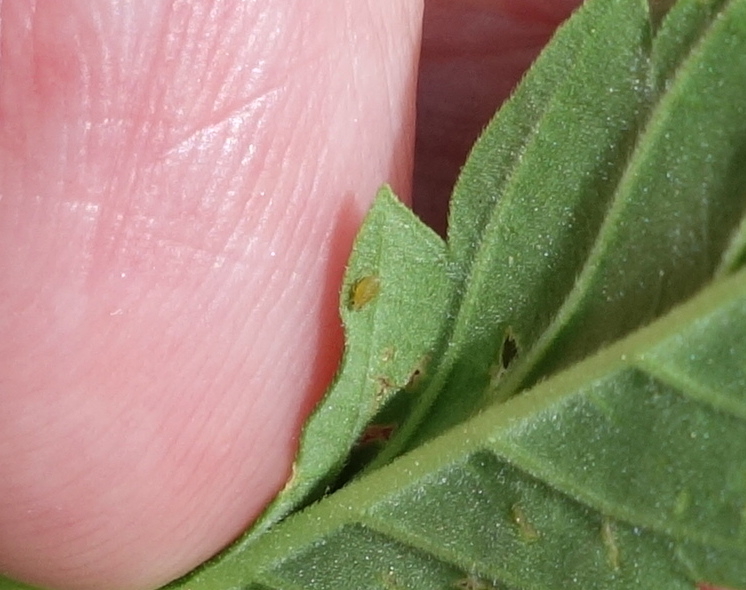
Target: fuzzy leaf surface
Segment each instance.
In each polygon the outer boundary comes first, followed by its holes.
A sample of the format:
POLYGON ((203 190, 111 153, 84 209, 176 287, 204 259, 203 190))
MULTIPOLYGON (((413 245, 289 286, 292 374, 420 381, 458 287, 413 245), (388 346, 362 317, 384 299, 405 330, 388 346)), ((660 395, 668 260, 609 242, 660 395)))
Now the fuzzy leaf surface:
POLYGON ((660 320, 522 394, 485 412, 282 522, 258 540, 234 566, 198 575, 178 587, 184 590, 338 590, 343 588, 428 590, 453 588, 506 589, 690 590, 705 583, 736 589, 746 588, 746 365, 746 274, 745 270, 708 288, 660 320))
MULTIPOLYGON (((736 272, 746 258, 746 0, 680 0, 658 25, 645 0, 589 0, 561 29, 477 143, 454 191, 447 244, 422 224, 384 187, 360 231, 342 287, 340 310, 346 333, 345 355, 335 382, 305 426, 292 480, 244 539, 173 587, 185 590, 244 588, 345 588, 358 575, 362 588, 553 588, 551 580, 592 588, 688 588, 701 579, 736 586, 744 579, 743 487, 744 421, 743 278, 727 282, 734 294, 711 288, 671 317, 611 348, 630 356, 612 362, 607 351, 500 407, 493 405, 570 366, 698 293, 713 279, 736 272), (272 530, 282 517, 333 489, 343 468, 350 476, 373 460, 371 474, 272 530), (450 430, 448 434, 380 473, 372 470, 450 430), (723 340, 710 329, 715 316, 722 319, 723 340), (486 547, 498 548, 502 562, 488 561, 486 547), (405 565, 380 577, 386 561, 405 565), (448 528, 448 517, 467 528, 448 528)), ((20 588, 0 578, 0 590, 20 588)))
POLYGON ((746 43, 746 1, 680 0, 654 30, 646 1, 588 1, 560 31, 478 141, 454 190, 447 248, 451 275, 455 277, 447 334, 435 358, 434 375, 410 421, 377 464, 445 430, 495 400, 504 400, 655 318, 698 291, 715 276, 731 272, 743 263, 746 244, 746 43), (506 339, 511 339, 518 352, 509 367, 501 366, 506 339))
POLYGON ((236 562, 245 559, 244 550, 273 525, 291 512, 328 492, 345 465, 351 461, 363 462, 385 443, 398 424, 412 400, 409 388, 426 368, 430 353, 440 336, 450 287, 442 271, 445 264, 444 242, 399 202, 387 186, 380 192, 358 236, 345 275, 340 298, 340 313, 346 332, 345 352, 339 372, 325 398, 305 424, 291 479, 284 489, 242 539, 225 551, 190 574, 187 579, 203 571, 231 570, 236 562))

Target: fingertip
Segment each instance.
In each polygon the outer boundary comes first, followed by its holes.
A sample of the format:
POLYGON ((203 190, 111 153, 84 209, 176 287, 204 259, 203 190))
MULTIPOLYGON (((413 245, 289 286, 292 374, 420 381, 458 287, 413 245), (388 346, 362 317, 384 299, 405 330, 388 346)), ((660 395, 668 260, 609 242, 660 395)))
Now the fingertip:
POLYGON ((302 424, 334 374, 343 341, 337 310, 342 273, 360 221, 381 182, 390 182, 405 200, 410 185, 419 18, 417 3, 371 4, 362 12, 358 4, 313 2, 300 13, 280 2, 195 4, 188 9, 168 2, 133 7, 126 15, 101 2, 90 12, 83 3, 64 13, 40 4, 35 22, 46 22, 45 30, 13 31, 37 39, 37 61, 73 43, 72 33, 87 34, 61 85, 47 84, 42 98, 29 86, 13 97, 13 117, 0 122, 8 158, 0 178, 0 267, 5 280, 0 306, 9 337, 0 364, 4 398, 0 432, 0 571, 53 590, 149 590, 183 574, 234 540, 282 487, 290 472, 302 424), (20 126, 26 146, 5 141, 20 126), (44 150, 47 161, 40 167, 29 146, 44 150))

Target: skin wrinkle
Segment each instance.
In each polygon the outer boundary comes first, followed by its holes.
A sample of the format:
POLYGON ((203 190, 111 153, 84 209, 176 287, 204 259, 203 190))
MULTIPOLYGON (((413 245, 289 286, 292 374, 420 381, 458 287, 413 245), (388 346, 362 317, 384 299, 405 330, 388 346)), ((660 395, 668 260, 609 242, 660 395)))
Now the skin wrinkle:
MULTIPOLYGON (((396 57, 392 47, 378 34, 379 30, 370 29, 367 33, 366 37, 372 38, 372 44, 376 47, 378 52, 383 56, 386 62, 395 62, 396 57)), ((384 80, 386 84, 385 88, 380 90, 381 94, 388 98, 388 109, 390 113, 395 113, 401 103, 401 96, 397 96, 397 92, 394 92, 388 76, 384 76, 384 80)), ((358 77, 362 74, 357 73, 358 77)))
MULTIPOLYGON (((230 109, 230 104, 238 101, 233 97, 240 96, 245 103, 276 89, 285 89, 288 83, 302 68, 297 66, 295 62, 297 58, 292 57, 286 65, 287 69, 280 75, 268 66, 275 61, 275 54, 289 50, 300 53, 306 50, 299 45, 295 38, 297 25, 288 25, 278 20, 276 15, 274 20, 268 20, 261 37, 255 40, 259 47, 263 47, 263 53, 258 57, 252 54, 248 56, 240 56, 241 61, 247 64, 234 70, 236 79, 239 75, 245 76, 250 63, 251 85, 247 86, 239 81, 233 86, 230 78, 223 83, 218 93, 217 109, 230 109), (250 88, 249 95, 243 96, 245 91, 241 88, 250 88)), ((226 51, 224 55, 229 56, 230 52, 226 51)), ((236 31, 237 36, 241 35, 240 31, 236 31)), ((224 35, 221 29, 220 36, 224 35)))
MULTIPOLYGON (((210 116, 220 121, 230 117, 230 113, 243 108, 243 98, 240 92, 229 93, 229 81, 225 73, 232 70, 225 62, 232 59, 230 52, 221 52, 221 38, 229 43, 234 41, 236 25, 244 22, 243 14, 238 14, 237 18, 228 20, 218 17, 216 4, 211 5, 207 18, 201 19, 207 31, 201 30, 198 36, 192 36, 191 59, 186 60, 180 59, 173 62, 182 65, 185 86, 189 88, 188 81, 198 71, 200 83, 197 87, 197 95, 192 102, 196 111, 200 113, 210 112, 210 116), (231 100, 226 105, 220 100, 221 94, 226 98, 226 89, 231 100), (217 22, 221 23, 221 30, 218 36, 214 30, 217 22), (210 39, 208 43, 200 43, 198 39, 210 39), (232 106, 233 101, 238 106, 232 106)), ((239 63, 242 56, 235 56, 235 63, 239 63)), ((172 92, 180 86, 171 86, 172 92)), ((204 115, 195 117, 202 120, 204 115)), ((178 80, 179 75, 173 77, 178 80)), ((233 9, 232 5, 226 8, 233 9)))
MULTIPOLYGON (((139 101, 133 103, 128 111, 134 128, 138 130, 132 135, 136 143, 130 145, 126 151, 131 157, 128 163, 134 170, 139 157, 144 161, 154 152, 160 151, 167 141, 168 130, 179 124, 178 110, 169 100, 169 82, 172 76, 173 65, 165 60, 165 43, 156 42, 150 56, 145 79, 151 82, 142 91, 139 101), (137 126, 137 114, 144 121, 144 125, 137 126), (164 76, 164 63, 166 71, 164 76)), ((171 24, 170 18, 172 11, 165 6, 165 13, 159 21, 160 27, 155 33, 155 38, 160 39, 166 38, 171 24)))
MULTIPOLYGON (((52 527, 59 526, 64 523, 68 532, 65 536, 72 541, 79 535, 87 536, 86 521, 90 524, 91 520, 79 522, 71 515, 75 512, 70 512, 69 501, 75 503, 81 501, 77 496, 77 483, 80 477, 87 478, 94 474, 82 472, 76 472, 75 466, 71 464, 71 470, 60 474, 58 469, 44 469, 44 464, 40 462, 41 456, 36 452, 35 470, 43 470, 42 477, 47 477, 51 474, 57 473, 58 480, 55 485, 57 490, 57 509, 53 514, 46 510, 39 511, 38 517, 44 519, 39 522, 52 527)), ((118 487, 103 477, 105 495, 88 496, 89 507, 101 506, 107 511, 117 508, 121 503, 114 497, 118 487), (107 503, 106 498, 111 498, 111 502, 107 503)), ((87 450, 102 456, 107 453, 106 448, 96 448, 87 450)), ((39 477, 30 470, 33 465, 27 465, 25 476, 29 478, 39 477)), ((76 436, 80 429, 70 430, 66 436, 76 436)), ((92 415, 93 408, 82 406, 81 409, 92 415)), ((80 418, 83 428, 92 422, 80 418)), ((50 462, 55 460, 55 453, 48 453, 50 462)), ((84 469, 82 465, 78 469, 84 469)))
MULTIPOLYGON (((152 39, 167 39, 174 25, 170 17, 174 13, 168 3, 152 2, 153 12, 149 15, 140 16, 138 12, 143 4, 142 0, 133 6, 132 18, 122 36, 122 41, 132 40, 126 51, 121 51, 121 41, 114 40, 120 46, 115 46, 113 51, 122 55, 117 66, 121 83, 125 86, 126 94, 117 98, 121 99, 120 108, 130 119, 136 114, 150 115, 156 113, 174 113, 171 109, 166 108, 164 97, 168 96, 168 86, 173 77, 173 69, 178 62, 165 59, 165 43, 158 41, 153 44, 152 39)), ((169 121, 169 128, 177 127, 178 119, 169 121)), ((184 96, 185 103, 189 97, 184 96)))
MULTIPOLYGON (((270 73, 262 77, 249 63, 210 64, 216 80, 226 68, 224 86, 194 80, 179 93, 163 90, 174 84, 175 64, 153 69, 156 60, 168 60, 168 53, 149 46, 164 18, 163 7, 146 7, 146 14, 121 2, 127 24, 120 27, 112 12, 96 14, 91 36, 110 37, 110 75, 118 78, 110 97, 101 96, 92 77, 84 83, 92 104, 88 113, 47 112, 30 141, 42 143, 59 132, 48 152, 36 187, 24 187, 19 196, 47 191, 37 205, 30 200, 11 227, 8 216, 0 216, 1 229, 10 226, 13 234, 0 234, 3 256, 9 251, 5 246, 25 234, 39 248, 22 280, 29 290, 46 281, 50 290, 39 292, 18 325, 38 334, 13 353, 28 364, 28 382, 15 372, 16 387, 37 398, 36 420, 55 423, 61 384, 71 408, 85 403, 89 409, 67 425, 84 445, 125 436, 126 444, 93 444, 93 455, 75 457, 80 518, 95 520, 84 561, 96 559, 88 576, 101 576, 107 558, 94 550, 115 551, 102 542, 108 526, 117 527, 118 556, 106 577, 108 589, 123 585, 125 576, 140 576, 129 585, 153 584, 156 566, 172 577, 239 531, 256 513, 223 504, 226 495, 266 502, 282 485, 288 472, 298 428, 310 404, 304 397, 318 396, 334 370, 337 282, 358 221, 377 185, 388 179, 406 190, 410 149, 388 131, 411 123, 411 110, 391 111, 395 95, 411 99, 411 85, 412 65, 385 70, 375 42, 362 33, 358 46, 349 47, 328 3, 319 3, 318 43, 329 51, 318 78, 313 70, 323 59, 303 57, 293 78, 308 77, 304 85, 284 81, 285 69, 264 60, 270 73), (270 105, 271 96, 244 119, 227 121, 187 154, 164 150, 179 131, 198 129, 230 103, 233 84, 241 85, 244 99, 265 83, 290 90, 270 105), (175 528, 189 537, 189 546, 165 552, 154 566, 155 545, 166 542, 175 528), (293 138, 272 123, 305 112, 306 142, 297 129, 293 138), (116 498, 92 496, 93 471, 122 494, 116 498), (232 465, 227 474, 195 481, 195 466, 232 465), (65 250, 54 250, 28 227, 51 230, 65 250), (184 533, 185 516, 198 500, 208 507, 184 533), (347 91, 337 81, 354 62, 355 77, 347 91), (244 459, 258 444, 265 450, 251 468, 244 459), (96 521, 110 502, 124 511, 96 521), (64 188, 49 188, 62 172, 71 179, 64 188), (186 115, 191 100, 213 104, 186 115), (47 369, 34 372, 34 354, 46 359, 47 369), (186 441, 207 440, 207 444, 185 452, 186 441), (64 216, 50 204, 64 194, 64 216), (253 408, 243 402, 248 391, 259 398, 253 408), (48 156, 63 144, 66 161, 48 156), (151 477, 148 487, 131 486, 147 473, 151 477), (128 27, 120 39, 103 29, 128 27), (332 100, 322 95, 321 86, 331 81, 332 100), (98 463, 118 454, 116 467, 98 463), (371 91, 386 84, 389 97, 371 91), (326 64, 336 61, 344 66, 333 72, 326 64), (91 146, 76 155, 75 144, 91 146)), ((63 544, 82 534, 60 518, 44 525, 63 544)), ((209 46, 219 62, 224 48, 235 42, 238 63, 253 52, 245 38, 209 46)), ((65 557, 72 572, 65 583, 82 585, 85 569, 72 547, 65 557)), ((391 32, 397 60, 410 61, 412 43, 391 32)), ((277 51, 288 51, 286 40, 311 33, 305 28, 276 38, 277 51)), ((23 261, 0 259, 14 281, 23 261)), ((191 24, 173 22, 186 16, 169 13, 168 33, 191 24)), ((245 17, 253 3, 235 4, 233 13, 245 17)), ((58 565, 60 550, 51 545, 50 569, 58 565)), ((194 60, 185 56, 178 66, 194 72, 194 60)), ((35 572, 21 554, 17 571, 35 572)), ((22 181, 17 169, 0 190, 22 181)), ((57 89, 74 97, 75 87, 57 89)), ((102 588, 100 577, 86 587, 102 588)), ((76 490, 67 487, 65 503, 76 490)), ((204 34, 220 31, 217 23, 204 34)))
MULTIPOLYGON (((218 184, 216 186, 211 189, 213 190, 206 190, 204 191, 204 195, 202 198, 203 200, 208 197, 209 197, 214 194, 216 194, 216 191, 220 188, 218 184)), ((230 176, 226 174, 221 174, 217 176, 220 178, 226 176, 230 176)), ((213 226, 213 231, 216 226, 214 224, 213 226)))
MULTIPOLYGON (((245 345, 245 343, 240 342, 239 339, 235 339, 232 346, 239 347, 245 345)), ((265 358, 276 358, 277 355, 270 351, 265 351, 266 353, 265 358)), ((272 286, 273 285, 269 284, 264 292, 268 293, 272 291, 272 286)), ((271 279, 270 278, 270 283, 274 282, 276 279, 274 272, 271 279)), ((262 301, 258 302, 258 306, 262 307, 262 301)), ((261 369, 258 368, 258 373, 262 373, 261 369)), ((235 309, 239 309, 244 306, 239 306, 235 309)), ((244 282, 240 278, 238 282, 244 282)), ((260 334, 262 331, 260 328, 259 330, 260 334)), ((231 353, 228 351, 228 355, 231 353)), ((234 322, 238 320, 236 319, 234 322)))
MULTIPOLYGON (((90 28, 97 50, 89 50, 91 55, 98 55, 98 67, 90 68, 91 75, 90 80, 91 95, 99 96, 103 94, 103 89, 115 87, 117 70, 114 66, 113 59, 113 53, 110 48, 105 31, 114 29, 110 11, 104 11, 105 5, 100 2, 88 2, 90 28)), ((96 117, 97 102, 92 100, 89 107, 93 119, 101 120, 100 116, 96 117)), ((117 38, 122 38, 121 33, 117 38)))
MULTIPOLYGON (((364 104, 372 100, 385 102, 387 112, 399 114, 399 109, 393 105, 410 103, 402 94, 396 95, 389 80, 400 78, 403 72, 395 70, 384 72, 382 76, 373 76, 369 70, 352 61, 349 79, 356 81, 347 87, 352 94, 352 99, 355 104, 364 104), (374 86, 369 83, 374 80, 378 83, 374 86), (382 90, 382 83, 387 87, 382 90)), ((403 126, 402 119, 393 116, 385 121, 387 128, 381 130, 380 125, 369 125, 366 121, 366 112, 357 112, 352 120, 336 116, 330 118, 329 134, 333 137, 346 137, 350 139, 350 145, 335 152, 339 155, 346 154, 350 150, 357 152, 359 145, 375 142, 379 137, 384 138, 396 135, 403 126), (345 132, 349 126, 360 128, 360 136, 345 132)), ((359 27, 348 25, 350 29, 362 31, 355 35, 354 42, 361 49, 355 52, 358 60, 371 53, 385 51, 389 63, 396 63, 400 46, 397 41, 387 44, 382 42, 375 26, 359 27)), ((395 174, 401 185, 393 187, 406 199, 409 192, 409 180, 407 174, 395 174)), ((394 163, 395 167, 408 168, 407 160, 394 163)), ((357 13, 347 18, 365 18, 365 12, 361 15, 357 13)), ((344 78, 336 77, 337 83, 341 85, 344 78)), ((343 90, 336 91, 341 94, 343 90)))
MULTIPOLYGON (((204 191, 208 194, 209 194, 213 191, 204 191)), ((215 190, 214 188, 213 190, 215 190)))
MULTIPOLYGON (((274 104, 278 103, 285 86, 275 83, 271 84, 267 83, 260 84, 256 81, 250 94, 242 97, 240 101, 232 101, 226 104, 221 104, 220 95, 213 97, 212 107, 208 117, 199 117, 200 123, 198 127, 181 131, 170 142, 173 147, 166 151, 175 151, 180 144, 187 143, 193 137, 210 134, 207 130, 211 128, 217 130, 221 129, 232 121, 254 111, 257 105, 265 103, 274 104)), ((221 94, 231 94, 232 90, 228 89, 221 94)))

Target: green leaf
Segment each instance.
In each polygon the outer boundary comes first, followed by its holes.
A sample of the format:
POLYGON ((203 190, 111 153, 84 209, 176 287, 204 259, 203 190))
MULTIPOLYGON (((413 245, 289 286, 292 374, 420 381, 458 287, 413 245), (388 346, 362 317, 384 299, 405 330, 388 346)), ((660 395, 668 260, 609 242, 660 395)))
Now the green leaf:
POLYGON ((346 332, 346 346, 339 374, 324 399, 305 425, 291 480, 245 536, 227 551, 205 564, 203 568, 232 568, 236 559, 243 559, 242 551, 288 513, 329 491, 353 450, 362 462, 385 442, 407 410, 407 401, 413 401, 406 387, 415 382, 426 369, 430 352, 439 338, 448 299, 448 285, 446 277, 438 272, 444 267, 445 247, 441 239, 396 199, 388 187, 383 187, 366 219, 364 229, 357 238, 342 286, 340 309, 346 332))
MULTIPOLYGON (((746 251, 746 0, 680 0, 661 21, 644 0, 589 0, 562 28, 476 144, 454 191, 447 244, 423 225, 384 187, 360 231, 342 288, 340 311, 347 332, 344 359, 334 384, 305 426, 292 479, 254 527, 235 546, 172 587, 181 589, 284 588, 370 588, 505 587, 690 588, 702 579, 733 585, 744 579, 744 398, 744 276, 709 289, 672 315, 562 374, 564 369, 644 325, 744 264, 746 251), (276 522, 339 485, 368 464, 369 474, 283 524, 276 522), (555 373, 531 392, 495 406, 555 373), (391 459, 415 447, 411 455, 389 467, 391 459)), ((0 579, 0 590, 19 587, 0 579)))
POLYGON ((324 400, 305 425, 300 450, 296 459, 294 477, 255 529, 260 531, 264 523, 271 524, 301 503, 319 487, 331 485, 347 459, 351 448, 366 432, 374 418, 384 413, 394 394, 403 389, 423 369, 442 329, 442 320, 448 297, 448 285, 445 277, 439 277, 438 271, 444 264, 445 248, 439 237, 399 202, 388 187, 383 187, 367 217, 364 230, 358 235, 342 287, 340 312, 347 334, 344 356, 339 374, 324 400), (430 311, 423 315, 422 308, 430 311))
POLYGON ((342 287, 340 311, 346 330, 346 346, 340 371, 324 401, 305 424, 300 449, 295 462, 293 478, 252 531, 259 533, 302 503, 330 486, 347 459, 351 448, 365 433, 374 419, 384 413, 394 394, 404 388, 422 370, 440 333, 448 294, 446 279, 437 280, 445 257, 444 244, 436 234, 413 216, 394 196, 388 187, 383 187, 366 219, 365 230, 357 238, 342 287), (423 307, 430 311, 422 316, 423 307), (417 320, 408 322, 410 316, 417 320))
POLYGON ((191 578, 183 590, 318 590, 346 588, 428 590, 435 588, 510 588, 634 590, 691 590, 703 581, 746 589, 746 362, 746 274, 745 270, 709 288, 662 319, 531 390, 487 411, 276 526, 258 541, 232 566, 191 578))
POLYGON ((558 34, 476 144, 454 192, 448 239, 449 273, 454 282, 445 335, 433 357, 433 374, 405 425, 375 463, 376 467, 456 424, 493 401, 504 400, 651 320, 696 292, 716 275, 732 271, 742 263, 746 246, 746 101, 746 2, 681 0, 654 32, 646 1, 609 0, 587 2, 558 34), (505 344, 518 351, 506 366, 505 344))

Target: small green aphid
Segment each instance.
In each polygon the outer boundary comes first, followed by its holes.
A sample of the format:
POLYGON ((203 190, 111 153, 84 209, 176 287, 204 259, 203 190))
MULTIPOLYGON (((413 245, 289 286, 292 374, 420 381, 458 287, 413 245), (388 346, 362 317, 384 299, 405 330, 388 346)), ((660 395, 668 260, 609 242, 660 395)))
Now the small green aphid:
POLYGON ((372 275, 368 275, 356 281, 352 286, 350 290, 348 303, 349 307, 352 311, 359 311, 371 302, 378 294, 380 290, 380 282, 377 276, 372 275))
POLYGON ((539 539, 540 536, 537 530, 527 518, 520 504, 514 504, 511 509, 513 520, 518 529, 523 540, 527 542, 533 542, 539 539))

